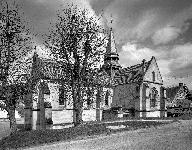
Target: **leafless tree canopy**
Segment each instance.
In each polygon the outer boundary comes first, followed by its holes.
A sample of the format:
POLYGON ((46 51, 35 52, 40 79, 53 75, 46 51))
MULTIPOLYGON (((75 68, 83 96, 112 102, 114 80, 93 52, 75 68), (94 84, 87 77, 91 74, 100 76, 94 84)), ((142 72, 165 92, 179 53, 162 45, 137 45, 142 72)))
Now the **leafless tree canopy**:
POLYGON ((29 30, 27 30, 25 24, 22 20, 18 10, 18 5, 15 3, 9 3, 6 1, 1 1, 2 8, 0 11, 0 83, 1 81, 0 90, 0 107, 1 109, 5 109, 8 113, 11 125, 12 130, 14 133, 16 129, 15 126, 15 108, 20 96, 22 95, 26 88, 25 87, 22 83, 18 82, 18 80, 14 80, 17 78, 10 78, 16 73, 13 71, 16 60, 18 64, 20 58, 24 56, 30 49, 31 43, 31 38, 29 35, 29 30))
MULTIPOLYGON (((74 6, 69 6, 69 8, 63 10, 58 13, 58 19, 56 23, 51 30, 50 34, 46 43, 49 49, 50 48, 53 55, 58 59, 62 60, 66 62, 66 74, 68 77, 69 81, 72 91, 74 108, 76 111, 77 115, 81 112, 83 100, 82 95, 84 93, 83 90, 87 89, 89 95, 91 94, 90 89, 97 72, 102 59, 101 58, 105 51, 104 47, 105 41, 106 43, 105 36, 105 31, 102 25, 99 24, 99 18, 94 16, 90 16, 90 12, 87 10, 81 10, 74 6)), ((78 119, 78 115, 76 118, 78 119)))

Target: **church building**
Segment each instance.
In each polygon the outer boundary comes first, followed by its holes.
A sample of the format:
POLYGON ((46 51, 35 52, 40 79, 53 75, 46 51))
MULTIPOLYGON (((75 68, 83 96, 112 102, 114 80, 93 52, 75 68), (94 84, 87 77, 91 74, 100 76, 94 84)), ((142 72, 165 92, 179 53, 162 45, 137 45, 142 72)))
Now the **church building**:
MULTIPOLYGON (((163 81, 155 57, 153 57, 148 61, 144 60, 139 64, 130 67, 122 68, 119 62, 119 56, 116 47, 113 32, 111 28, 110 30, 109 37, 105 55, 104 56, 104 63, 100 70, 100 76, 109 82, 102 88, 101 96, 101 100, 98 104, 96 97, 91 107, 87 107, 87 104, 84 105, 83 116, 83 121, 89 121, 102 120, 103 116, 103 110, 109 109, 113 107, 121 107, 124 109, 134 109, 134 117, 164 117, 165 115, 164 111, 165 107, 165 91, 163 87, 163 81)), ((64 62, 56 62, 51 60, 40 58, 35 52, 33 58, 32 70, 31 74, 33 79, 34 87, 34 92, 32 95, 33 103, 26 106, 25 121, 26 124, 32 124, 33 129, 37 129, 38 124, 42 121, 38 119, 43 114, 39 108, 40 104, 45 106, 45 117, 51 120, 55 124, 66 123, 73 122, 73 109, 71 93, 69 92, 66 93, 65 87, 61 87, 61 83, 66 81, 65 76, 65 71, 62 67, 64 62), (43 100, 45 104, 40 103, 40 99, 44 99, 43 100), (29 111, 32 111, 32 116, 30 115, 29 111), (32 110, 29 108, 32 107, 32 110)))
POLYGON ((104 63, 102 70, 108 74, 109 78, 111 78, 111 83, 110 87, 112 88, 113 93, 112 97, 112 101, 109 107, 116 107, 120 106, 126 109, 133 109, 135 112, 135 117, 165 117, 165 93, 166 95, 165 89, 163 86, 163 82, 161 74, 159 70, 158 65, 154 56, 148 61, 144 60, 139 64, 125 68, 122 68, 119 63, 119 59, 112 30, 112 28, 109 36, 109 40, 105 56, 104 63))

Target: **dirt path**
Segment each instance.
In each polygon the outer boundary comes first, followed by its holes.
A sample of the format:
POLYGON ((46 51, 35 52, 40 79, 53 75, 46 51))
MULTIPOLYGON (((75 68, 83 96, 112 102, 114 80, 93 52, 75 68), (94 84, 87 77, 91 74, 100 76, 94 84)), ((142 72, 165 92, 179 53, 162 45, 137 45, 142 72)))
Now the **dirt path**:
POLYGON ((45 150, 64 150, 62 149, 69 150, 104 150, 139 150, 173 150, 178 150, 176 149, 183 150, 191 150, 192 148, 192 120, 189 121, 185 120, 187 121, 182 121, 155 128, 143 129, 138 130, 134 131, 128 131, 121 133, 115 134, 108 136, 100 136, 92 139, 80 140, 68 142, 62 142, 49 145, 46 145, 38 147, 30 148, 30 150, 34 150, 38 149, 45 150))

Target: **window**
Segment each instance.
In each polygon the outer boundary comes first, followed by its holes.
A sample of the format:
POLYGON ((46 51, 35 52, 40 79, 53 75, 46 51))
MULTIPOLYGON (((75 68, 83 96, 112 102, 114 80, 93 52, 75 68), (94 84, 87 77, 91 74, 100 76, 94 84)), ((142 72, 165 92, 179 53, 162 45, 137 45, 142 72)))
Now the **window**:
POLYGON ((154 83, 155 80, 155 72, 153 70, 152 75, 152 79, 154 83))
POLYGON ((105 105, 107 105, 108 107, 109 103, 109 94, 110 94, 108 90, 107 89, 105 96, 105 105))
POLYGON ((140 88, 139 86, 136 86, 136 92, 139 92, 140 88))
POLYGON ((59 105, 65 105, 66 95, 65 97, 65 92, 64 88, 59 88, 59 105))
POLYGON ((166 89, 163 89, 164 94, 163 92, 163 94, 164 98, 168 97, 166 95, 166 89))
POLYGON ((158 94, 158 92, 154 87, 151 91, 150 96, 150 107, 156 107, 157 98, 158 94))
POLYGON ((87 107, 90 108, 91 106, 91 98, 89 98, 91 97, 87 98, 87 107))

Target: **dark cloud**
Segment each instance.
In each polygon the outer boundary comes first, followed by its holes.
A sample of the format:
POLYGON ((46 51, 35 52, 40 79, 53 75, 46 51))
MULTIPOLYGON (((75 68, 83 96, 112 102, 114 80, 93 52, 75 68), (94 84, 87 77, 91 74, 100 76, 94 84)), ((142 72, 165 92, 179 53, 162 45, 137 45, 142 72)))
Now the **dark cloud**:
POLYGON ((49 22, 54 23, 56 20, 56 14, 57 10, 67 7, 67 3, 73 2, 80 7, 85 7, 93 10, 99 15, 103 9, 104 13, 104 16, 108 22, 108 26, 111 19, 111 14, 114 21, 112 25, 114 32, 118 50, 121 56, 123 56, 123 64, 127 64, 125 61, 130 62, 130 52, 133 54, 144 54, 139 56, 142 60, 143 55, 150 56, 155 54, 158 60, 163 62, 162 68, 166 66, 170 73, 170 75, 179 75, 192 74, 192 63, 190 59, 184 66, 182 62, 189 56, 192 57, 192 53, 189 52, 192 48, 191 42, 192 38, 192 1, 190 0, 17 0, 22 6, 22 10, 30 24, 34 28, 34 32, 38 33, 37 40, 41 41, 42 40, 40 35, 48 33, 48 29, 51 27, 49 22), (127 48, 131 48, 132 44, 128 43, 134 43, 137 47, 134 51, 122 52, 122 47, 127 48), (189 43, 187 47, 185 43, 189 43), (126 55, 121 55, 125 53, 126 55), (182 59, 181 55, 182 52, 182 59))
POLYGON ((90 0, 90 4, 94 10, 98 13, 100 13, 105 10, 105 8, 115 1, 116 0, 90 0))
POLYGON ((180 67, 176 66, 178 65, 176 62, 175 64, 171 64, 170 67, 170 71, 171 71, 169 75, 175 77, 186 77, 191 76, 192 72, 192 63, 187 64, 184 66, 180 67))
POLYGON ((115 33, 115 37, 118 49, 120 56, 121 63, 128 66, 133 63, 138 59, 142 59, 142 57, 146 57, 155 54, 160 63, 160 69, 163 70, 163 74, 169 73, 169 75, 174 76, 183 76, 187 74, 192 74, 192 69, 190 69, 192 63, 190 60, 183 65, 183 61, 185 61, 185 57, 192 56, 188 49, 192 48, 190 44, 186 45, 187 42, 191 43, 191 32, 189 32, 192 28, 190 20, 192 17, 192 1, 188 0, 113 0, 112 2, 99 0, 92 0, 91 3, 94 9, 98 11, 99 10, 104 9, 105 15, 107 19, 109 24, 111 17, 112 13, 114 21, 112 26, 115 33), (128 43, 134 43, 140 47, 132 51, 132 46, 128 43), (129 57, 133 55, 136 56, 135 61, 129 57), (127 49, 125 52, 125 47, 127 49))
POLYGON ((55 20, 57 11, 61 8, 62 4, 62 0, 53 1, 51 0, 32 0, 34 1, 26 0, 20 0, 20 3, 22 7, 25 17, 29 21, 34 33, 37 34, 37 38, 40 40, 42 40, 42 35, 47 34, 50 27, 50 23, 53 23, 55 20))
POLYGON ((105 0, 90 0, 90 3, 96 11, 104 10, 105 16, 110 23, 111 15, 112 13, 114 21, 112 26, 116 35, 116 40, 120 47, 128 42, 133 41, 141 42, 145 43, 145 40, 148 39, 158 30, 165 27, 168 24, 181 27, 183 23, 185 21, 181 19, 186 19, 185 16, 177 17, 179 14, 184 12, 191 7, 192 1, 186 0, 168 0, 164 1, 160 0, 111 0, 113 1, 105 0))
POLYGON ((192 19, 189 19, 184 22, 188 25, 188 29, 181 35, 180 39, 182 39, 182 42, 191 42, 192 40, 192 19))

